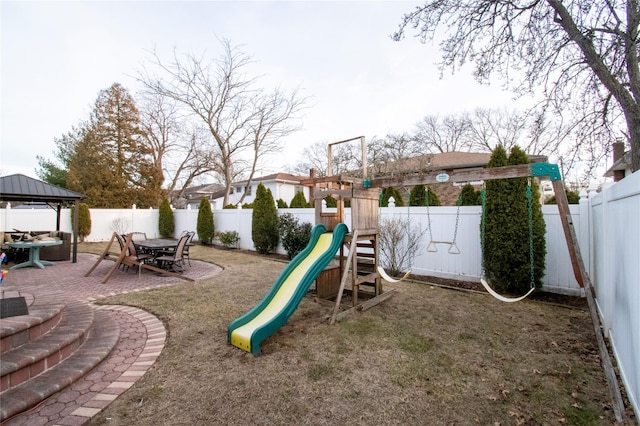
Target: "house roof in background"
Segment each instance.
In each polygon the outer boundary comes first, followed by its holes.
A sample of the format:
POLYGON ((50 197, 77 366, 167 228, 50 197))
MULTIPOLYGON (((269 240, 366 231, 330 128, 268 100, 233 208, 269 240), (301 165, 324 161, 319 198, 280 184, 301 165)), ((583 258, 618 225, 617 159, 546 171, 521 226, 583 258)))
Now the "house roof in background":
POLYGON ((12 175, 0 177, 0 200, 5 201, 38 202, 51 202, 74 201, 83 199, 86 196, 21 174, 12 175))
MULTIPOLYGON (((278 181, 283 182, 300 183, 300 181, 304 179, 308 179, 308 176, 299 176, 287 173, 276 173, 268 175, 254 178, 250 181, 255 182, 278 181)), ((234 185, 246 184, 247 180, 246 179, 242 181, 234 182, 234 185)))
POLYGON ((628 151, 608 169, 604 175, 604 177, 610 177, 614 176, 614 171, 624 171, 631 168, 631 151, 628 151))

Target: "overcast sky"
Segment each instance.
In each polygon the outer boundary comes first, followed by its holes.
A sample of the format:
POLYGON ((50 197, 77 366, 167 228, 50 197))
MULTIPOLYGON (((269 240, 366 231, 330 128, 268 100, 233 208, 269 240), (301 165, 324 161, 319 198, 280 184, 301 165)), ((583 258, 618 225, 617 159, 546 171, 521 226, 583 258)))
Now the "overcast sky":
POLYGON ((408 131, 424 116, 471 111, 477 107, 498 108, 511 104, 511 95, 500 90, 499 83, 489 88, 474 83, 469 68, 441 79, 435 62, 439 59, 437 47, 421 44, 410 35, 403 42, 394 42, 389 37, 397 28, 403 14, 412 10, 421 1, 325 1, 313 2, 257 1, 253 2, 233 1, 163 2, 149 1, 68 1, 2 1, 0 5, 1 50, 0 175, 22 173, 36 178, 37 155, 53 159, 54 141, 87 118, 100 91, 118 81, 134 95, 138 89, 134 76, 149 58, 149 50, 156 49, 164 60, 170 60, 173 50, 214 58, 222 54, 219 39, 226 38, 254 60, 251 69, 265 88, 301 89, 301 94, 311 99, 304 113, 304 128, 287 139, 285 155, 275 167, 297 164, 302 148, 319 141, 330 142, 363 135, 368 139, 408 131))

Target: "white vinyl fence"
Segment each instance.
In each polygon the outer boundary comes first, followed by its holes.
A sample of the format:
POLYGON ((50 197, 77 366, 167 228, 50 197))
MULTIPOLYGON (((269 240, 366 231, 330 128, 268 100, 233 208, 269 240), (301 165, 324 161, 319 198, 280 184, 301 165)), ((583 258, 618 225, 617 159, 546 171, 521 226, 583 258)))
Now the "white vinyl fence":
POLYGON ((589 273, 596 291, 596 301, 604 330, 608 336, 624 385, 637 417, 640 418, 640 171, 635 173, 589 198, 590 210, 589 225, 591 229, 589 273))
MULTIPOLYGON (((579 205, 570 206, 573 221, 584 262, 596 291, 596 299, 603 326, 610 340, 627 393, 637 413, 640 393, 640 173, 635 174, 607 187, 600 193, 583 193, 579 205)), ((411 261, 410 269, 416 274, 479 281, 481 276, 480 233, 481 208, 473 207, 457 207, 387 207, 380 210, 381 221, 395 217, 408 219, 412 225, 407 230, 418 228, 424 231, 420 251, 411 261), (448 244, 435 244, 436 252, 427 250, 430 241, 453 241, 454 233, 460 254, 450 254, 448 244)), ((564 294, 583 294, 574 277, 557 207, 549 205, 542 207, 546 223, 547 250, 545 274, 543 280, 544 290, 564 294)), ((158 237, 158 209, 91 209, 92 226, 88 241, 107 241, 115 230, 124 233, 134 231, 145 232, 149 238, 158 237)), ((7 209, 0 209, 0 230, 32 231, 50 230, 55 227, 55 212, 51 209, 7 209)), ((252 210, 238 209, 234 210, 214 210, 215 231, 237 231, 240 237, 239 248, 253 250, 251 234, 252 210)), ((182 230, 196 230, 198 210, 174 210, 176 236, 182 230)), ((314 209, 280 209, 279 213, 291 212, 302 222, 314 223, 314 209)), ((63 231, 71 231, 70 209, 63 209, 60 225, 63 231)), ((346 224, 350 224, 350 210, 346 209, 346 224)), ((285 253, 280 246, 278 252, 285 253)))

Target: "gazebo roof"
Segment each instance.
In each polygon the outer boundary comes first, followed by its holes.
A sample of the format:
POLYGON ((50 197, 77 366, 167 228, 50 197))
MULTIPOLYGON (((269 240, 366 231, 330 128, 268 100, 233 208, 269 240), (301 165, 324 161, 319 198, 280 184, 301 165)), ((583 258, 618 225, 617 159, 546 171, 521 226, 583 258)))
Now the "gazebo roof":
POLYGON ((5 201, 38 202, 61 202, 66 201, 73 202, 85 198, 84 195, 20 174, 8 175, 0 178, 0 200, 5 201))

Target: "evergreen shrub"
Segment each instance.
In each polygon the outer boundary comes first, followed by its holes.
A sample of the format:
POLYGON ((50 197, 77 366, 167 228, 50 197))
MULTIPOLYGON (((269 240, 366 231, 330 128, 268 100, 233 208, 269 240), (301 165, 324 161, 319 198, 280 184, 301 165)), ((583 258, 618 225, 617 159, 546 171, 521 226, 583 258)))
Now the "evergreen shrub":
MULTIPOLYGON (((91 219, 90 210, 88 204, 84 203, 79 203, 78 208, 78 238, 82 243, 87 235, 88 236, 91 232, 92 223, 91 219)), ((73 228, 73 223, 74 219, 75 209, 72 209, 72 213, 71 217, 72 223, 72 230, 73 228)))
POLYGON ((196 230, 197 232, 199 241, 203 244, 211 244, 215 236, 215 227, 213 214, 209 200, 202 198, 198 209, 197 226, 196 230))
POLYGON ((277 247, 279 238, 278 231, 278 220, 277 211, 271 191, 265 187, 261 182, 257 188, 256 197, 253 203, 252 222, 252 240, 257 252, 261 254, 267 254, 273 252, 277 247))
POLYGON ((404 201, 401 194, 397 188, 391 187, 387 187, 382 190, 381 205, 383 207, 388 207, 390 198, 393 197, 395 201, 395 206, 399 207, 404 205, 404 201))
POLYGON ((294 196, 291 201, 290 204, 290 208, 306 208, 310 207, 310 206, 305 197, 303 193, 304 192, 298 191, 294 196))
POLYGON ((159 208, 159 233, 161 237, 165 238, 173 236, 175 228, 174 215, 169 203, 168 198, 165 197, 162 201, 159 208))
POLYGON ((307 222, 301 224, 296 216, 290 213, 285 213, 278 218, 278 224, 280 239, 289 259, 291 259, 306 247, 309 242, 312 228, 312 224, 307 222))
MULTIPOLYGON (((483 211, 484 227, 483 259, 485 275, 488 281, 496 291, 517 294, 526 293, 531 285, 529 221, 529 203, 527 196, 528 177, 520 178, 490 180, 485 183, 486 189, 485 207, 483 211)), ((540 191, 537 183, 532 179, 532 209, 534 272, 533 279, 535 287, 541 287, 546 254, 545 231, 545 224, 540 203, 540 191)), ((525 164, 529 162, 526 154, 518 147, 512 148, 509 158, 503 146, 497 146, 487 167, 499 167, 509 165, 525 164)))

